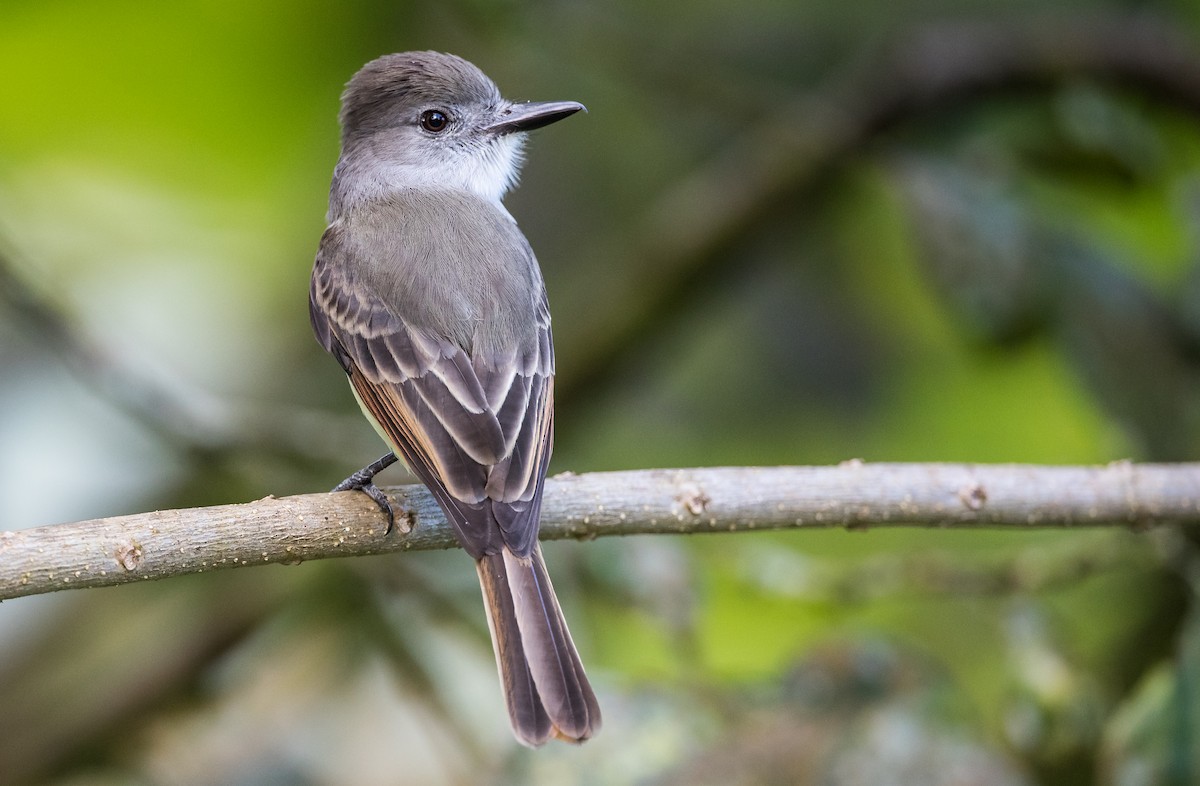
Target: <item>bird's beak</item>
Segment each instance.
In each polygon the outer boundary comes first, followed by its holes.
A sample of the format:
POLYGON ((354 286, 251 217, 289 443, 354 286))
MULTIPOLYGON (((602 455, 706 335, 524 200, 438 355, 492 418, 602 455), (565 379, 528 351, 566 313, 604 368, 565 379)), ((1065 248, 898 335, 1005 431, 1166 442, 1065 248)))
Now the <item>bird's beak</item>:
POLYGON ((558 121, 586 108, 581 103, 570 101, 545 102, 513 104, 509 105, 498 113, 496 121, 483 129, 498 135, 521 131, 530 131, 558 121))

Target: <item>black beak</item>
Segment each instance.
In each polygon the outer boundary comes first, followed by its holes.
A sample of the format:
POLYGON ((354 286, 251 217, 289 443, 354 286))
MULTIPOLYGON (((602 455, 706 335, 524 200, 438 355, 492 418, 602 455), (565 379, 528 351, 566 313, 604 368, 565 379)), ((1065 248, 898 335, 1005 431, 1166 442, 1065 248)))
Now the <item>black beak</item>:
POLYGON ((495 122, 483 129, 499 135, 521 131, 530 131, 558 121, 586 108, 581 103, 570 101, 546 102, 513 104, 500 111, 495 122))

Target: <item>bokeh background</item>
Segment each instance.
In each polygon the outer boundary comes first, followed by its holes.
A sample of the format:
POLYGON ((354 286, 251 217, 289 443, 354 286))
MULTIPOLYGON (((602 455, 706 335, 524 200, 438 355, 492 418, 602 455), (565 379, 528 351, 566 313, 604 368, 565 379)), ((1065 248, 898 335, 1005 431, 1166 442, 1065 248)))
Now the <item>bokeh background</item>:
MULTIPOLYGON (((554 472, 707 465, 830 463, 845 460, 1089 463, 1200 459, 1200 7, 1191 0, 1101 3, 1078 0, 540 2, 5 0, 0 7, 0 529, 326 489, 382 451, 335 365, 311 339, 305 294, 338 145, 337 102, 342 85, 365 60, 415 47, 456 52, 483 67, 512 99, 579 99, 591 111, 534 135, 522 185, 507 201, 541 258, 554 312, 560 377, 554 472)), ((519 749, 508 732, 474 574, 462 553, 434 553, 247 569, 134 586, 20 599, 0 605, 0 783, 105 784, 1187 784, 1200 782, 1200 630, 1196 533, 1166 527, 1152 532, 819 532, 617 539, 546 547, 558 590, 606 711, 604 733, 581 748, 519 749)))

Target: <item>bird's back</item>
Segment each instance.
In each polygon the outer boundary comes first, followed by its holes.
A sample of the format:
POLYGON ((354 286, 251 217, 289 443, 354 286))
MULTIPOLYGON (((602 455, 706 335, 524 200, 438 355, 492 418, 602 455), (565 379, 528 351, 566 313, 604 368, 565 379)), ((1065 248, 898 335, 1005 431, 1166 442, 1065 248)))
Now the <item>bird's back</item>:
POLYGON ((504 356, 536 343, 538 335, 529 315, 540 310, 545 288, 533 252, 511 216, 500 206, 461 190, 413 190, 394 193, 354 205, 333 223, 353 273, 395 313, 413 327, 450 340, 473 357, 504 356))

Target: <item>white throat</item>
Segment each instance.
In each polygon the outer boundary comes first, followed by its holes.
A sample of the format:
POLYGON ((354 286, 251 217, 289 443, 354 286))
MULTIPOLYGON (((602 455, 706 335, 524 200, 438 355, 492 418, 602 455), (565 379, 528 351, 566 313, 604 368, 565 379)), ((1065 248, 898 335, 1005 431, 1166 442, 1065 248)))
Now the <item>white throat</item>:
POLYGON ((361 147, 339 160, 331 193, 330 219, 351 203, 375 199, 396 191, 417 188, 460 189, 470 192, 501 207, 503 195, 518 181, 525 134, 512 133, 491 140, 487 144, 468 151, 458 151, 439 162, 416 164, 385 159, 369 147, 361 147))

